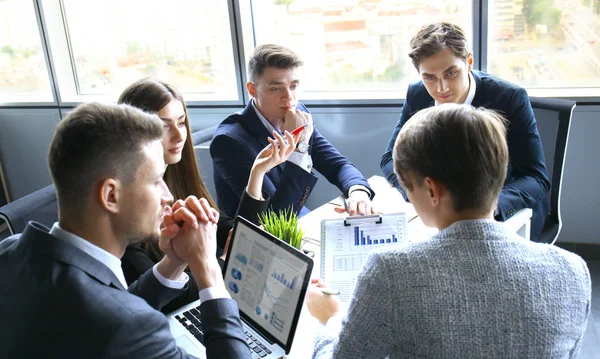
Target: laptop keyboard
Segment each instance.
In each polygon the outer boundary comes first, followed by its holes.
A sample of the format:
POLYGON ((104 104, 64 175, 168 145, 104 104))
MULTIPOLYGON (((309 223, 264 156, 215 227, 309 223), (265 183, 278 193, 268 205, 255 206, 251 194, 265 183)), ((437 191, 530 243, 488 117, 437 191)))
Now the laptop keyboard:
POLYGON ((175 318, 177 320, 198 340, 204 345, 203 330, 199 308, 200 306, 181 313, 180 315, 176 315, 175 318))
MULTIPOLYGON (((175 319, 179 321, 190 333, 204 345, 203 330, 199 308, 201 307, 199 306, 175 316, 175 319)), ((254 336, 249 332, 245 330, 246 341, 253 353, 253 358, 262 358, 273 352, 261 342, 258 337, 254 336)))
POLYGON ((273 352, 262 343, 260 341, 258 338, 247 331, 245 331, 246 339, 247 343, 252 351, 254 352, 253 354, 253 358, 255 357, 255 353, 260 358, 262 358, 273 352))

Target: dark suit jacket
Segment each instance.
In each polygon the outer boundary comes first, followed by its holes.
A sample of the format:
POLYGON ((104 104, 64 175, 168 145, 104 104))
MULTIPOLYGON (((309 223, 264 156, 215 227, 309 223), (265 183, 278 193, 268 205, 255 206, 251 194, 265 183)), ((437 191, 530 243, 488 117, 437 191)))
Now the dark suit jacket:
MULTIPOLYGON (((0 297, 0 358, 189 358, 186 352, 177 347, 169 329, 167 318, 152 307, 161 307, 182 291, 166 288, 159 283, 151 272, 146 273, 126 291, 111 270, 103 264, 79 249, 49 234, 46 227, 31 221, 22 234, 13 236, 0 243, 0 286, 2 290, 0 297)), ((250 357, 236 303, 230 299, 217 299, 202 303, 201 310, 205 329, 207 354, 209 358, 250 357)))
MULTIPOLYGON (((219 207, 230 216, 235 212, 245 187, 254 161, 259 152, 269 144, 267 138, 272 136, 260 120, 250 102, 245 109, 228 117, 216 128, 210 148, 214 169, 214 181, 217 194, 219 207)), ((262 190, 271 196, 270 205, 275 211, 291 207, 297 213, 304 205, 318 179, 315 175, 306 171, 293 163, 285 162, 271 170, 265 177, 262 190)), ((313 161, 313 167, 331 183, 335 185, 347 196, 349 188, 353 185, 362 185, 370 189, 368 182, 356 167, 337 151, 319 132, 315 125, 313 134, 310 139, 308 151, 313 161)), ((298 103, 297 108, 303 111, 309 112, 302 103, 298 103)))
MULTIPOLYGON (((509 154, 509 163, 506 180, 498 201, 499 219, 506 220, 519 210, 525 208, 533 208, 533 215, 531 221, 531 239, 535 241, 538 237, 549 211, 549 204, 546 199, 550 186, 542 147, 535 119, 527 93, 524 89, 482 72, 472 71, 476 86, 476 92, 471 106, 495 110, 503 115, 509 122, 507 139, 509 154)), ((401 193, 407 199, 406 194, 395 176, 393 168, 392 152, 398 133, 405 123, 418 111, 435 105, 434 100, 428 93, 422 82, 418 81, 409 86, 399 121, 396 126, 381 161, 381 168, 384 175, 401 193)))
MULTIPOLYGON (((128 246, 121 261, 125 278, 128 284, 133 283, 154 266, 160 259, 150 249, 146 249, 142 244, 138 243, 128 246)), ((269 202, 269 198, 267 194, 263 192, 263 201, 256 200, 251 197, 244 191, 241 201, 236 214, 241 216, 258 225, 258 214, 265 211, 269 202)), ((160 309, 164 313, 169 313, 189 303, 198 299, 199 291, 195 281, 191 278, 187 287, 175 298, 160 309)), ((233 227, 234 219, 221 212, 218 224, 217 239, 219 247, 223 249, 230 229, 233 227)))

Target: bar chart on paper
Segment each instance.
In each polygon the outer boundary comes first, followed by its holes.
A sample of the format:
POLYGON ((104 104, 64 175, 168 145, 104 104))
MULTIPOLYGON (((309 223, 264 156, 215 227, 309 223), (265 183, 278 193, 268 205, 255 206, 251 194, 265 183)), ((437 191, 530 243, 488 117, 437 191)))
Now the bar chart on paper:
POLYGON ((400 245, 406 241, 406 216, 402 213, 377 216, 373 218, 359 218, 331 220, 323 221, 322 225, 321 248, 321 277, 330 283, 334 283, 341 292, 341 299, 349 298, 354 288, 357 276, 368 254, 374 250, 384 248, 390 248, 400 245))
POLYGON ((394 243, 398 243, 398 238, 395 233, 385 230, 379 230, 378 228, 368 229, 363 228, 359 225, 355 225, 353 229, 354 241, 354 247, 362 246, 381 245, 394 243), (365 230, 367 232, 365 235, 365 230))
MULTIPOLYGON (((399 237, 403 238, 403 225, 402 220, 394 223, 393 221, 385 225, 372 223, 362 223, 350 224, 350 229, 347 225, 342 231, 347 233, 348 229, 352 234, 352 240, 349 246, 350 253, 334 255, 333 268, 334 271, 352 271, 359 270, 367 254, 373 249, 388 246, 393 246, 399 243, 399 237)), ((337 248, 343 248, 347 241, 344 236, 337 238, 337 248)))

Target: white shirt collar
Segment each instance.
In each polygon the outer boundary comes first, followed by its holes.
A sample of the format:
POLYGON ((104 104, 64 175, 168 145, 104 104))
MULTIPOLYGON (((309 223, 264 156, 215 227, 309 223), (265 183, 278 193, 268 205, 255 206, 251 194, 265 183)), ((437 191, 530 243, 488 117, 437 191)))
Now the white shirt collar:
POLYGON ((273 131, 278 131, 276 132, 280 133, 263 115, 258 109, 255 104, 255 100, 253 99, 252 98, 251 103, 251 104, 255 112, 267 130, 272 134, 273 131))
MULTIPOLYGON (((469 105, 471 105, 475 95, 476 91, 476 84, 471 72, 469 72, 469 90, 466 98, 464 102, 464 104, 469 105)), ((436 100, 435 102, 435 106, 439 105, 439 104, 436 100)))
POLYGON ((52 227, 49 233, 54 236, 73 245, 107 266, 115 275, 119 280, 125 289, 128 287, 125 279, 121 265, 121 260, 117 257, 101 248, 84 239, 61 228, 57 221, 52 227))

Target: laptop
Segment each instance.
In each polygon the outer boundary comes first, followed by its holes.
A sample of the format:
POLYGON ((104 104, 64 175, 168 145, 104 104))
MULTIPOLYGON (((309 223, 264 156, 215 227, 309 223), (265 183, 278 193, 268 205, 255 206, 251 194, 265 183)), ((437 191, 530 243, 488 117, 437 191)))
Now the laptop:
MULTIPOLYGON (((247 342, 250 346, 253 358, 279 358, 290 352, 307 288, 309 284, 313 265, 312 259, 270 234, 262 230, 239 215, 235 222, 226 260, 223 270, 225 285, 231 296, 238 304, 247 342)), ((176 340, 178 345, 192 355, 202 358, 206 358, 203 337, 199 301, 195 301, 168 315, 171 332, 176 340)))

